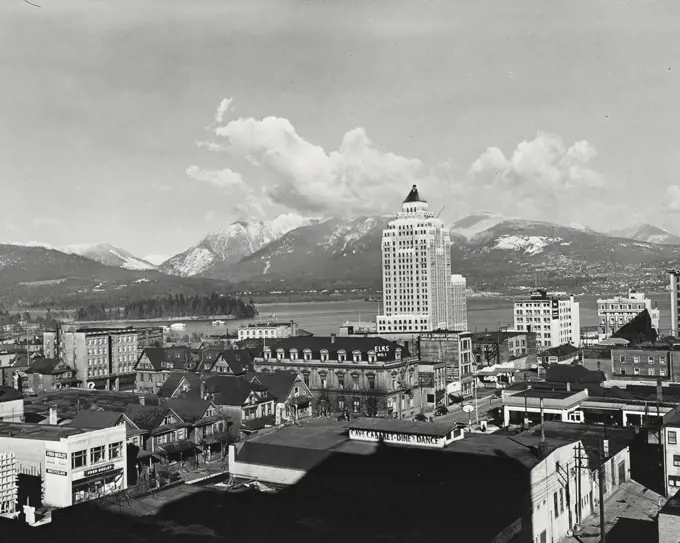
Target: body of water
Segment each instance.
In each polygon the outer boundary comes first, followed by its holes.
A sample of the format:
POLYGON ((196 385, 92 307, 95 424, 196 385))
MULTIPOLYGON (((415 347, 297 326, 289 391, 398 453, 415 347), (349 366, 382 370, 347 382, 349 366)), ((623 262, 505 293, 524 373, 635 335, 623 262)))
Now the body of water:
MULTIPOLYGON (((197 321, 184 321, 186 328, 180 335, 189 334, 195 332, 210 335, 236 331, 241 325, 253 322, 274 315, 279 322, 295 321, 302 328, 317 335, 326 335, 337 332, 340 325, 347 321, 366 320, 374 320, 379 310, 378 302, 347 301, 325 302, 258 304, 260 316, 255 318, 230 320, 220 326, 211 326, 212 319, 197 321)), ((469 298, 468 303, 468 324, 470 331, 498 330, 502 326, 513 327, 513 298, 499 298, 469 298)), ((577 298, 580 303, 581 327, 597 325, 597 296, 582 296, 577 298)), ((670 326, 670 300, 668 295, 655 295, 650 298, 658 305, 660 312, 662 335, 666 335, 670 326)), ((176 321, 158 322, 137 322, 124 323, 139 326, 155 326, 168 325, 176 321)), ((101 327, 111 326, 111 323, 100 322, 95 325, 101 327)), ((116 322, 115 326, 122 325, 116 322)))

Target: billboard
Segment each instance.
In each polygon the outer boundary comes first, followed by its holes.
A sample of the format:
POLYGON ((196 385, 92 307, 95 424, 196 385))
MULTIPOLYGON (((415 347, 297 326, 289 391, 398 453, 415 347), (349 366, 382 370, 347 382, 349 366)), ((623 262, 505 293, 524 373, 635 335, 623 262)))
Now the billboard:
POLYGON ((552 302, 552 320, 556 320, 559 319, 559 300, 557 299, 553 299, 552 302))
POLYGON ((420 371, 418 376, 419 386, 424 387, 430 387, 430 388, 434 387, 434 372, 424 372, 420 371))

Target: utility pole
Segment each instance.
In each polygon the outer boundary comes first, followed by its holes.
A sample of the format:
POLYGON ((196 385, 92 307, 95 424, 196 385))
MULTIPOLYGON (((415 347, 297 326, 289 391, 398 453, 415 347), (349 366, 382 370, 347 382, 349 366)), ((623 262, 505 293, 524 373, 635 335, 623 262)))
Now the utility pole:
POLYGON ((582 492, 581 485, 581 443, 579 442, 577 447, 576 466, 576 483, 577 501, 575 511, 576 509, 576 524, 580 525, 581 521, 582 492))
POLYGON ((604 500, 605 465, 606 460, 605 443, 605 439, 601 443, 601 464, 598 471, 599 500, 600 516, 600 543, 606 543, 606 528, 605 523, 604 500))
POLYGON ((524 419, 522 425, 523 430, 527 430, 528 408, 527 385, 527 375, 528 374, 524 373, 524 400, 525 406, 524 419))

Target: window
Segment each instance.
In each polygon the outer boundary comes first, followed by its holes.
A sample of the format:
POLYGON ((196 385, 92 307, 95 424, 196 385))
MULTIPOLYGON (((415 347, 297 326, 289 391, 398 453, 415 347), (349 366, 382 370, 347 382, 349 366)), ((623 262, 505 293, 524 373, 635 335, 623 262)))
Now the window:
POLYGON ((677 432, 675 431, 670 431, 670 429, 667 433, 667 438, 668 444, 675 445, 677 444, 677 432))
POLYGON ((559 489, 560 503, 560 513, 563 513, 564 511, 564 498, 563 489, 561 488, 559 489))
POLYGON ((304 373, 306 374, 303 374, 303 377, 305 385, 309 386, 310 382, 309 374, 308 373, 304 373))
POLYGON ((673 466, 678 467, 680 467, 680 455, 673 455, 673 466))
POLYGON ((73 469, 85 466, 86 464, 86 450, 77 451, 72 453, 72 467, 73 469))
POLYGON ((359 383, 359 375, 353 375, 352 378, 352 387, 354 390, 358 390, 360 388, 359 383))
POLYGON ((634 375, 639 375, 640 371, 639 368, 635 367, 634 370, 634 375))
POLYGON ((340 411, 344 411, 345 406, 344 399, 338 399, 338 410, 340 411))
POLYGON ((367 376, 369 388, 371 390, 375 390, 375 376, 373 375, 369 375, 367 376))
POLYGON ((320 354, 321 363, 322 362, 327 362, 328 360, 328 351, 324 350, 322 350, 320 354))
POLYGON ((640 360, 639 356, 634 356, 633 358, 633 362, 636 364, 637 364, 641 361, 640 360))
POLYGON ((353 411, 354 413, 358 413, 360 410, 360 399, 358 398, 354 398, 353 401, 353 411))
POLYGON ((295 397, 299 396, 299 387, 297 386, 295 387, 294 388, 294 393, 295 397))
POLYGON ((665 376, 666 374, 666 370, 664 368, 660 368, 659 371, 659 375, 661 376, 665 376))
POLYGON ((327 387, 327 381, 326 377, 322 377, 321 380, 321 387, 322 389, 326 389, 327 387))
POLYGON ((109 448, 108 459, 110 460, 121 457, 122 453, 122 446, 123 446, 122 442, 119 442, 115 443, 109 444, 109 448))
POLYGON ((94 447, 90 450, 90 463, 93 464, 100 462, 104 460, 105 446, 98 446, 94 447))
POLYGON ((669 476, 669 486, 675 487, 679 487, 680 485, 680 476, 671 476, 673 475, 669 476))
POLYGON ((625 363, 626 361, 626 357, 623 355, 621 355, 620 358, 620 363, 625 363))
POLYGON ((353 354, 353 362, 357 363, 361 361, 361 352, 359 351, 355 351, 351 354, 353 354))
POLYGON ((653 376, 655 374, 654 369, 655 368, 648 368, 648 375, 653 376))
POLYGON ((651 356, 649 356, 648 359, 648 363, 650 364, 654 364, 654 358, 651 356))
POLYGON ((343 389, 344 387, 344 375, 338 375, 338 384, 339 388, 343 389))
POLYGON ((620 368, 620 374, 622 375, 626 375, 626 369, 624 368, 620 368))
POLYGON ((553 495, 554 501, 554 514, 555 518, 557 518, 559 514, 558 493, 556 492, 555 491, 553 495))

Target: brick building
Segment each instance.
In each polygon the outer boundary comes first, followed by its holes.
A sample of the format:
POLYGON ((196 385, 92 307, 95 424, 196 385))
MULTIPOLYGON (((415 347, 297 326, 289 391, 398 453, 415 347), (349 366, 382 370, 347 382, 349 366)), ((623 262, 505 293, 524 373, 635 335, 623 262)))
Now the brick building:
POLYGON ((634 348, 621 347, 611 349, 611 360, 613 373, 612 378, 618 380, 628 380, 656 382, 658 380, 680 382, 680 352, 673 349, 656 347, 642 348, 634 348))

